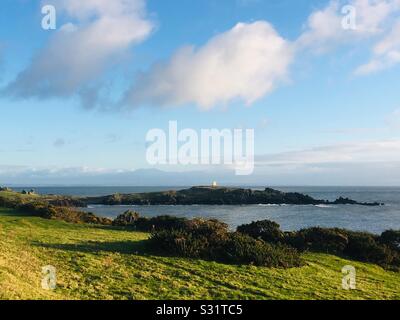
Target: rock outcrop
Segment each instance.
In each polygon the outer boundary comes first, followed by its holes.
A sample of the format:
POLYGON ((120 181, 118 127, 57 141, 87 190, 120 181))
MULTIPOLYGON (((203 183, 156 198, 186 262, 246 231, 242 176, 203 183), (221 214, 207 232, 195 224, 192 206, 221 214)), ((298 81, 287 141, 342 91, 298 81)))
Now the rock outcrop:
POLYGON ((340 198, 332 202, 325 200, 319 200, 307 195, 299 193, 288 193, 269 188, 262 190, 257 190, 238 188, 214 187, 192 187, 192 188, 176 191, 170 191, 143 193, 127 194, 116 194, 107 196, 82 198, 81 201, 87 204, 120 205, 241 205, 264 204, 276 204, 281 205, 285 204, 298 205, 344 204, 355 205, 376 206, 383 205, 380 203, 362 203, 346 198, 340 198))

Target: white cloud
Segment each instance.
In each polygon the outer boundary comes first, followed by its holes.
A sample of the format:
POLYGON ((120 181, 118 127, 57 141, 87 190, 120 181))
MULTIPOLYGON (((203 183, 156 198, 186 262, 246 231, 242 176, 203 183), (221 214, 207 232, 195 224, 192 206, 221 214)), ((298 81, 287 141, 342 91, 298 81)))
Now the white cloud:
POLYGON ((311 50, 318 53, 324 52, 342 45, 357 45, 359 41, 372 40, 376 42, 372 49, 373 55, 370 61, 358 67, 354 72, 357 75, 364 75, 390 68, 400 63, 400 0, 354 0, 350 1, 338 0, 331 0, 328 6, 311 14, 306 25, 305 30, 296 42, 296 46, 297 50, 311 50), (355 29, 349 29, 343 28, 343 19, 348 12, 343 12, 344 6, 352 6, 355 10, 355 29))
MULTIPOLYGON (((311 14, 302 33, 297 40, 291 42, 282 38, 268 22, 240 23, 232 29, 214 37, 202 47, 187 46, 180 49, 167 61, 156 64, 148 71, 141 74, 127 95, 124 104, 129 105, 149 104, 154 105, 180 105, 195 104, 205 110, 237 100, 243 101, 249 105, 270 93, 283 81, 287 80, 289 68, 295 57, 305 50, 310 50, 321 53, 342 45, 353 46, 361 40, 381 39, 387 36, 377 47, 383 47, 385 43, 393 46, 393 39, 399 39, 398 34, 388 35, 388 31, 395 21, 395 16, 400 10, 400 0, 332 0, 326 7, 311 14), (355 7, 356 30, 345 30, 342 23, 346 13, 341 11, 345 5, 355 7)), ((394 64, 400 57, 397 51, 386 49, 385 54, 385 61, 374 61, 367 68, 376 68, 376 64, 388 66, 394 64)))
POLYGON ((400 63, 400 19, 393 27, 389 34, 388 34, 380 41, 374 46, 373 53, 373 58, 367 63, 361 66, 356 69, 355 74, 360 75, 364 75, 372 73, 389 68, 400 63))
POLYGON ((214 37, 203 46, 198 48, 191 46, 184 47, 178 50, 167 62, 154 65, 149 72, 142 74, 127 95, 125 103, 136 105, 140 103, 145 103, 161 105, 181 105, 193 103, 204 109, 209 109, 219 104, 225 104, 235 99, 240 99, 249 105, 274 90, 279 83, 286 80, 289 66, 293 58, 293 52, 291 44, 280 36, 269 23, 262 21, 252 23, 240 23, 230 30, 214 37))
POLYGON ((314 12, 310 15, 306 24, 304 33, 300 36, 296 42, 296 48, 301 49, 312 48, 321 51, 326 50, 328 46, 332 46, 334 41, 336 42, 342 39, 343 35, 343 30, 341 24, 342 17, 338 13, 339 4, 335 1, 329 4, 326 8, 314 12))
POLYGON ((292 165, 297 164, 301 165, 310 164, 348 163, 396 162, 400 162, 400 140, 385 140, 381 141, 374 141, 355 143, 340 144, 313 148, 305 150, 294 151, 256 157, 256 164, 260 166, 292 165))
POLYGON ((322 52, 334 48, 339 45, 350 44, 360 39, 367 39, 382 34, 390 23, 389 19, 392 15, 400 10, 400 0, 358 0, 346 1, 332 0, 324 9, 315 11, 311 14, 306 24, 304 33, 299 38, 296 42, 297 49, 310 49, 318 52, 322 52), (352 6, 355 10, 355 29, 343 27, 344 18, 350 13, 342 10, 347 6, 352 6))
MULTIPOLYGON (((370 61, 356 69, 355 73, 361 75, 389 68, 400 62, 400 22, 394 24, 397 15, 400 11, 400 0, 332 0, 323 9, 314 11, 308 19, 303 32, 298 39, 292 42, 282 38, 268 22, 239 23, 233 28, 210 39, 207 43, 200 47, 190 46, 182 47, 166 61, 155 64, 146 72, 140 74, 122 102, 126 106, 149 105, 181 105, 194 104, 205 110, 234 101, 242 101, 249 105, 267 95, 288 78, 290 65, 303 50, 322 52, 341 45, 354 45, 355 41, 367 39, 377 41, 370 61), (356 30, 345 30, 342 25, 343 16, 342 9, 345 4, 356 7, 356 30)), ((141 42, 149 36, 155 26, 146 16, 145 0, 49 0, 45 4, 55 4, 58 13, 72 22, 60 26, 43 49, 34 57, 30 65, 24 70, 2 92, 21 98, 35 97, 42 98, 79 96, 84 106, 94 106, 102 94, 111 95, 102 91, 105 72, 128 52, 132 46, 141 42)), ((238 4, 250 1, 238 0, 238 4)))
POLYGON ((392 129, 399 129, 400 127, 400 108, 393 111, 393 112, 386 117, 386 121, 385 121, 387 126, 392 129))
POLYGON ((235 176, 234 172, 222 166, 214 167, 191 167, 185 171, 131 170, 79 167, 38 167, 8 166, 0 165, 0 180, 5 184, 33 185, 48 184, 81 185, 125 185, 129 186, 136 185, 145 186, 161 185, 170 186, 172 179, 176 185, 200 185, 207 184, 213 180, 218 180, 220 184, 273 185, 399 185, 400 177, 400 140, 384 140, 382 141, 374 141, 323 146, 304 150, 256 156, 256 165, 254 174, 249 176, 235 176))
POLYGON ((49 3, 54 4, 58 15, 63 14, 70 20, 74 21, 60 27, 51 38, 49 42, 33 59, 30 65, 18 75, 16 79, 4 90, 9 94, 20 97, 35 97, 44 98, 56 96, 71 96, 80 92, 98 80, 111 64, 127 52, 131 46, 144 40, 151 32, 154 26, 146 17, 145 0, 78 0, 54 0, 49 3))
POLYGON ((356 8, 356 19, 357 17, 356 31, 360 34, 371 35, 383 32, 389 19, 393 13, 397 12, 400 8, 400 0, 354 0, 350 3, 356 8))

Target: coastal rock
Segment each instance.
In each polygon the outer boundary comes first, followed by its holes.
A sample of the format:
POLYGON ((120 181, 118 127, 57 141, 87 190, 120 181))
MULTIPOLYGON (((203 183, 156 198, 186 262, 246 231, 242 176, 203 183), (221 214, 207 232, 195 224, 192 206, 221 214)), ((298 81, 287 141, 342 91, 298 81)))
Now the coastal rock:
POLYGON ((332 202, 324 200, 319 200, 307 195, 299 193, 287 193, 277 190, 269 188, 262 190, 257 190, 238 188, 216 187, 192 187, 192 188, 176 191, 170 191, 143 193, 127 194, 116 194, 107 196, 82 198, 81 200, 87 204, 120 205, 243 205, 270 204, 285 205, 283 204, 300 205, 342 204, 373 206, 378 206, 382 204, 378 203, 362 203, 346 198, 340 198, 332 202))

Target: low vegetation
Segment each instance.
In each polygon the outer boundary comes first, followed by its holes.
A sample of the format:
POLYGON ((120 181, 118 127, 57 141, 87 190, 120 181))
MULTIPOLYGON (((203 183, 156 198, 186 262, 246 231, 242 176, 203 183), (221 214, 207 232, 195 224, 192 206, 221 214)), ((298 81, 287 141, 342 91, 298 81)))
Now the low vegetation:
POLYGON ((169 228, 159 231, 153 232, 150 241, 150 246, 159 253, 182 257, 195 258, 233 264, 248 264, 267 267, 281 267, 286 268, 302 266, 302 260, 299 254, 295 249, 282 245, 269 244, 261 240, 255 239, 247 235, 236 232, 229 232, 227 224, 214 220, 192 219, 194 220, 187 220, 181 227, 174 229, 169 228))
POLYGON ((148 233, 134 231, 125 227, 105 226, 89 224, 75 224, 29 216, 13 209, 0 209, 0 299, 177 299, 320 299, 400 299, 400 274, 385 270, 376 265, 353 261, 332 255, 310 252, 301 254, 305 264, 300 268, 281 269, 260 267, 248 265, 232 265, 198 259, 171 257, 148 251, 145 244, 149 237, 148 233), (55 291, 44 290, 41 286, 42 266, 53 265, 57 272, 57 286, 55 291), (342 290, 342 269, 344 265, 353 265, 357 271, 357 290, 342 290))
POLYGON ((73 223, 90 223, 95 224, 110 225, 112 221, 106 218, 98 217, 92 213, 80 211, 71 206, 71 200, 66 198, 54 196, 55 197, 45 197, 38 195, 33 192, 26 192, 19 193, 11 191, 10 189, 6 190, 2 189, 5 191, 0 191, 0 207, 15 209, 21 212, 24 212, 31 215, 49 219, 60 220, 73 223))
POLYGON ((291 246, 301 252, 308 251, 333 254, 361 261, 375 263, 389 269, 400 270, 400 231, 394 231, 390 230, 383 233, 379 236, 363 232, 356 232, 342 229, 332 228, 322 228, 316 227, 305 229, 295 232, 282 232, 278 224, 267 220, 265 221, 260 221, 238 227, 238 231, 257 239, 261 239, 267 242, 274 243, 278 243, 291 246))
POLYGON ((169 216, 168 215, 149 218, 144 217, 140 217, 139 213, 128 210, 114 219, 113 224, 115 226, 127 226, 136 230, 144 232, 151 232, 159 230, 173 230, 180 229, 184 228, 186 223, 188 219, 169 216))
POLYGON ((294 232, 283 232, 278 224, 266 220, 240 226, 235 232, 230 231, 227 225, 217 220, 187 219, 168 216, 145 218, 135 212, 127 211, 113 221, 78 211, 72 208, 50 204, 45 198, 33 193, 23 194, 4 189, 0 194, 0 298, 7 299, 275 299, 400 299, 400 275, 399 271, 400 231, 389 230, 379 236, 370 234, 337 229, 310 228, 294 232), (41 267, 52 264, 57 270, 57 288, 54 292, 45 290, 40 287, 41 267), (341 270, 345 265, 353 265, 357 271, 357 291, 346 291, 341 288, 342 275, 341 270))
POLYGON ((400 231, 386 231, 380 236, 367 233, 345 230, 314 227, 294 232, 283 232, 278 224, 267 220, 254 222, 237 227, 237 232, 230 232, 227 225, 216 220, 208 220, 198 219, 188 220, 184 218, 165 216, 150 218, 141 218, 139 214, 127 211, 116 219, 120 225, 129 226, 135 230, 147 232, 152 232, 151 245, 162 253, 182 257, 199 258, 221 262, 241 264, 251 264, 270 267, 297 267, 301 265, 300 252, 310 251, 337 255, 361 261, 375 263, 387 269, 400 270, 400 231))

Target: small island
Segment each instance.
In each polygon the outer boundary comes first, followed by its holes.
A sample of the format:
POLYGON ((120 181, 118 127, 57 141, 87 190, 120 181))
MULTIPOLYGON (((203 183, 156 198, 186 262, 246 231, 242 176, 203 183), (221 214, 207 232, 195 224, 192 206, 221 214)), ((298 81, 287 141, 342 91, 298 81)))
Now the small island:
POLYGON ((204 186, 192 187, 188 189, 157 192, 122 194, 116 194, 104 196, 94 197, 79 198, 79 202, 88 205, 180 205, 252 205, 256 204, 297 205, 350 205, 379 206, 385 204, 376 202, 368 203, 360 202, 350 199, 341 197, 333 201, 315 199, 311 196, 299 193, 285 192, 269 188, 262 190, 258 190, 239 188, 223 187, 219 187, 214 184, 211 186, 204 186))

